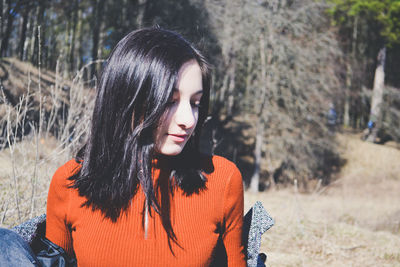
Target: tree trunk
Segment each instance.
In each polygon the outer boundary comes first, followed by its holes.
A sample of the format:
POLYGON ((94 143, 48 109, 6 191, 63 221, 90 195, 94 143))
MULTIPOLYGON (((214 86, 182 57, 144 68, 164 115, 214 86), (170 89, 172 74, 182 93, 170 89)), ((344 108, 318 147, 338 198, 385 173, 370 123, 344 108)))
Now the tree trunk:
POLYGON ((46 40, 47 36, 46 37, 47 30, 45 20, 46 22, 46 18, 44 17, 46 13, 46 9, 48 8, 47 3, 48 5, 48 0, 44 0, 43 3, 43 12, 42 21, 40 27, 40 44, 39 42, 40 48, 41 63, 45 68, 49 67, 47 66, 47 62, 48 54, 49 54, 48 47, 46 44, 46 40))
POLYGON ((76 59, 76 65, 78 70, 80 70, 83 65, 82 59, 83 57, 83 36, 82 29, 83 25, 82 18, 82 12, 79 8, 78 13, 78 20, 76 33, 77 37, 77 51, 78 55, 76 59))
POLYGON ((346 82, 344 105, 344 113, 343 124, 345 127, 349 127, 350 125, 350 100, 351 98, 350 93, 352 85, 352 74, 351 63, 349 62, 347 62, 346 71, 346 82))
POLYGON ((385 71, 384 71, 386 56, 386 47, 384 47, 378 52, 377 63, 377 67, 375 73, 374 82, 373 93, 371 101, 370 120, 374 123, 374 126, 367 137, 367 141, 374 142, 376 141, 378 131, 381 127, 382 111, 383 97, 384 85, 384 81, 385 71))
MULTIPOLYGON (((104 57, 104 45, 107 38, 107 34, 105 30, 105 23, 101 23, 100 25, 99 32, 99 37, 97 58, 100 59, 104 57)), ((99 66, 98 64, 97 67, 99 66)))
POLYGON ((24 51, 26 40, 27 24, 28 26, 29 17, 30 7, 26 7, 22 15, 22 24, 21 31, 20 40, 18 48, 18 55, 20 60, 24 60, 24 51))
POLYGON ((260 101, 256 108, 258 108, 257 115, 258 115, 255 145, 254 154, 254 170, 253 174, 251 178, 250 187, 251 192, 258 192, 259 190, 260 170, 262 169, 260 168, 262 157, 262 146, 264 142, 264 132, 265 124, 264 115, 265 117, 264 107, 267 97, 266 91, 267 89, 267 78, 266 67, 265 44, 265 39, 263 31, 260 35, 259 45, 260 49, 261 73, 260 78, 261 76, 260 94, 258 99, 255 99, 260 101))
POLYGON ((229 79, 229 73, 225 73, 222 86, 221 87, 219 91, 219 96, 218 101, 219 103, 223 103, 225 99, 225 95, 227 90, 229 79))
POLYGON ((264 136, 264 124, 262 118, 259 118, 257 125, 256 140, 255 140, 254 161, 254 170, 253 174, 251 178, 250 187, 250 191, 254 193, 256 193, 259 191, 259 187, 260 173, 261 168, 260 168, 262 156, 262 147, 264 136))
POLYGON ((69 55, 69 71, 72 73, 74 69, 74 53, 75 47, 76 31, 78 20, 78 14, 79 4, 78 0, 74 0, 74 5, 72 19, 72 25, 71 32, 72 30, 71 36, 72 34, 71 39, 69 55))
POLYGON ((10 37, 13 27, 12 28, 14 20, 14 19, 17 13, 18 13, 21 6, 21 1, 18 1, 14 8, 13 6, 12 8, 12 2, 13 1, 9 0, 7 2, 7 13, 6 11, 7 20, 6 29, 2 38, 0 50, 0 57, 2 57, 6 56, 7 51, 10 37))
POLYGON ((222 114, 223 112, 225 116, 226 115, 224 120, 226 120, 228 115, 228 108, 229 104, 226 98, 229 97, 229 90, 230 90, 229 86, 231 83, 234 87, 234 84, 232 84, 232 72, 234 73, 234 68, 235 63, 233 58, 228 59, 230 60, 225 60, 229 63, 226 63, 227 69, 224 76, 222 85, 220 89, 219 89, 217 93, 218 97, 217 96, 218 101, 214 104, 213 109, 213 114, 223 115, 222 114))
POLYGON ((36 19, 35 14, 37 14, 36 7, 34 10, 33 8, 31 15, 29 16, 30 18, 28 24, 28 30, 27 37, 25 41, 23 55, 23 61, 25 61, 31 58, 32 57, 34 41, 34 30, 36 26, 35 23, 36 23, 36 19))
POLYGON ((4 0, 0 0, 0 37, 1 41, 3 38, 3 32, 4 18, 4 14, 3 9, 4 7, 3 2, 4 0))
POLYGON ((346 86, 345 90, 344 113, 343 124, 346 128, 350 126, 351 100, 351 92, 353 89, 353 71, 352 67, 356 59, 357 35, 358 37, 358 16, 355 16, 353 26, 351 44, 351 51, 349 51, 350 57, 346 64, 346 80, 345 82, 346 86))
MULTIPOLYGON (((98 52, 100 36, 100 30, 101 26, 104 7, 104 0, 92 0, 92 2, 94 10, 93 9, 92 23, 93 27, 92 38, 93 47, 92 48, 92 61, 94 61, 98 59, 98 52)), ((91 67, 91 77, 92 77, 96 76, 97 72, 97 67, 96 69, 97 64, 92 64, 91 67)))
POLYGON ((40 29, 40 41, 39 38, 39 27, 43 27, 42 26, 44 18, 44 14, 46 6, 46 1, 48 0, 40 0, 39 3, 39 7, 36 19, 36 21, 34 29, 34 34, 33 49, 31 57, 31 60, 32 64, 37 65, 39 64, 39 53, 39 48, 43 43, 44 39, 43 32, 43 28, 40 29))
MULTIPOLYGON (((129 2, 126 0, 122 0, 121 5, 121 9, 119 18, 121 21, 120 26, 121 24, 122 32, 124 32, 128 29, 130 22, 130 16, 132 16, 132 14, 130 12, 129 7, 127 2, 129 2)), ((99 54, 100 56, 101 58, 101 54, 99 54)), ((100 43, 101 45, 101 40, 100 43)), ((101 30, 100 31, 101 33, 101 30)))
POLYGON ((232 111, 234 104, 234 96, 235 82, 235 78, 236 66, 235 61, 233 61, 229 70, 229 83, 228 90, 227 113, 227 118, 231 118, 232 116, 232 111))
POLYGON ((143 27, 145 22, 144 21, 144 17, 145 9, 147 2, 147 0, 138 0, 138 16, 137 14, 136 22, 138 26, 138 28, 142 28, 143 27))
POLYGON ((225 76, 223 85, 220 90, 221 92, 220 96, 219 103, 224 103, 226 117, 225 120, 229 120, 231 118, 232 114, 232 110, 234 102, 235 79, 236 66, 236 62, 232 57, 228 65, 229 66, 227 72, 225 76))
POLYGON ((47 42, 48 56, 46 62, 47 62, 46 65, 47 65, 49 69, 55 70, 56 66, 57 58, 59 54, 58 55, 58 50, 56 53, 57 43, 57 39, 55 38, 54 29, 53 27, 50 27, 48 31, 48 33, 49 37, 47 42))
POLYGON ((59 58, 58 56, 58 60, 61 62, 60 73, 64 80, 65 79, 69 79, 70 55, 71 44, 72 34, 72 14, 73 10, 67 9, 66 10, 65 14, 66 20, 66 29, 64 32, 64 40, 61 44, 61 52, 59 58))

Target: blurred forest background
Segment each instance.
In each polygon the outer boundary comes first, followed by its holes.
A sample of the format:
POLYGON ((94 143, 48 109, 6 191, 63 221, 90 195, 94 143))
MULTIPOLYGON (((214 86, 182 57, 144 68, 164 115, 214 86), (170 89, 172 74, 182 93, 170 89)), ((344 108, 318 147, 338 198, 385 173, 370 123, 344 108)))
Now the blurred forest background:
MULTIPOLYGON (((210 116, 206 123, 202 146, 204 151, 222 155, 234 161, 242 171, 246 187, 252 192, 296 187, 295 192, 324 193, 327 185, 335 185, 349 160, 343 151, 343 146, 348 147, 348 140, 370 149, 372 157, 379 147, 390 142, 398 152, 400 140, 400 0, 112 0, 0 0, 0 74, 1 82, 0 105, 0 147, 1 225, 9 226, 44 212, 49 181, 56 168, 72 157, 85 140, 89 122, 95 87, 103 65, 115 44, 130 31, 156 25, 179 32, 203 51, 213 66, 213 85, 211 97, 210 116), (343 137, 343 133, 352 133, 351 137, 343 137)), ((387 261, 400 263, 400 253, 380 257, 387 261)), ((396 226, 390 225, 392 232, 400 233, 400 221, 396 226)), ((393 151, 394 161, 400 162, 399 154, 393 151)), ((394 174, 394 180, 400 177, 394 174)))

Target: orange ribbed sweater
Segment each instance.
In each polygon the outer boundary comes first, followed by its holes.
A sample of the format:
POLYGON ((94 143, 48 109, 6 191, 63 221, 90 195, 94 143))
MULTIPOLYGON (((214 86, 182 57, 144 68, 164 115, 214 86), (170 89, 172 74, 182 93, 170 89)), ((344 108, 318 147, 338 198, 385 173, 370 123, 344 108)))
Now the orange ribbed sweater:
MULTIPOLYGON (((173 197, 170 193, 170 210, 172 226, 181 248, 171 241, 173 255, 169 247, 167 235, 162 225, 160 216, 154 212, 148 218, 147 238, 142 222, 142 215, 145 198, 140 188, 134 197, 126 213, 122 214, 115 224, 108 219, 104 219, 101 213, 81 206, 85 199, 79 196, 77 190, 66 188, 71 182, 66 179, 79 170, 80 166, 75 160, 71 160, 57 170, 52 179, 49 190, 47 208, 46 237, 70 253, 74 250, 79 266, 208 266, 211 261, 213 252, 219 236, 217 229, 222 227, 224 231, 222 238, 227 251, 228 266, 246 266, 241 241, 243 214, 243 188, 241 174, 233 163, 219 156, 213 156, 212 161, 214 169, 207 177, 206 189, 197 194, 195 193, 189 196, 184 195, 180 188, 176 188, 173 197)), ((156 185, 160 171, 155 169, 154 181, 156 185)))

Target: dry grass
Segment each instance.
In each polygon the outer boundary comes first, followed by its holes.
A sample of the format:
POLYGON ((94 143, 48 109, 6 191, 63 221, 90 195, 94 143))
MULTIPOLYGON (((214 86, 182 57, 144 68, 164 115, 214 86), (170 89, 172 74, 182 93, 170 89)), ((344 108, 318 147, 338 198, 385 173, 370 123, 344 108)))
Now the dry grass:
POLYGON ((32 217, 45 213, 46 205, 47 193, 50 180, 56 169, 60 165, 70 158, 70 151, 60 146, 54 137, 38 140, 39 144, 36 143, 34 138, 27 138, 15 145, 12 153, 9 148, 0 152, 0 169, 2 170, 0 176, 0 198, 1 208, 0 227, 6 227, 12 226, 32 217), (37 157, 36 150, 37 146, 41 147, 37 157), (18 181, 16 186, 14 181, 18 181), (16 202, 18 197, 18 206, 16 202))
POLYGON ((88 127, 93 103, 92 91, 86 87, 82 75, 84 70, 88 65, 81 70, 72 81, 65 82, 61 77, 59 72, 62 68, 58 65, 55 73, 48 71, 42 72, 28 63, 22 62, 15 59, 7 59, 0 62, 2 73, 1 90, 9 93, 0 94, 0 169, 0 227, 10 227, 45 212, 48 187, 52 176, 57 167, 69 160, 81 145, 88 131, 88 127))
POLYGON ((372 144, 361 141, 357 135, 339 135, 339 140, 342 145, 342 154, 347 161, 336 182, 314 194, 298 194, 294 188, 276 191, 270 191, 256 195, 247 192, 245 196, 247 207, 257 200, 261 201, 277 223, 263 237, 262 250, 268 253, 268 266, 400 266, 400 150, 391 147, 372 144))

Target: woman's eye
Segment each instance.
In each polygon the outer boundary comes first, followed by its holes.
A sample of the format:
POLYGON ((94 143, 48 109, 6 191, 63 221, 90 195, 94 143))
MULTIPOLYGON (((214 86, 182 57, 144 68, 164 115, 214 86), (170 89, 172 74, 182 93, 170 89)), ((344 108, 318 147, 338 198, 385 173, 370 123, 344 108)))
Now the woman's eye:
POLYGON ((195 101, 197 102, 192 102, 191 105, 196 108, 200 108, 201 107, 200 102, 201 101, 195 101))
POLYGON ((177 102, 177 100, 169 100, 171 101, 167 102, 167 106, 172 106, 176 104, 177 102))

